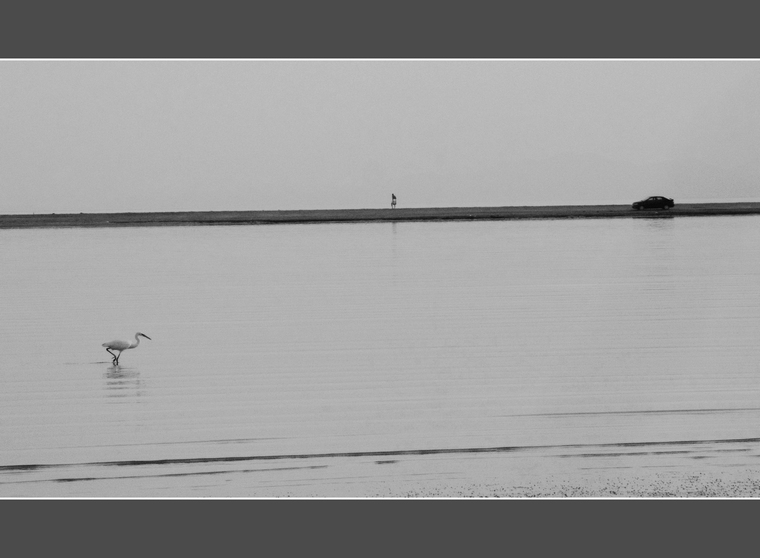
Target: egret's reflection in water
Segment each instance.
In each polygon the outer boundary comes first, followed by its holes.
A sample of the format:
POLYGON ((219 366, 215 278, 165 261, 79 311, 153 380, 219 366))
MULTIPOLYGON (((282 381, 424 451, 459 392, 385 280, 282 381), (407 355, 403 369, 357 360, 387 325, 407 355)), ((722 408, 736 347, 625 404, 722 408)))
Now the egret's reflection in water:
POLYGON ((138 398, 143 395, 143 383, 140 377, 140 372, 135 369, 125 369, 118 366, 113 366, 108 368, 104 375, 106 382, 106 396, 110 398, 138 398))

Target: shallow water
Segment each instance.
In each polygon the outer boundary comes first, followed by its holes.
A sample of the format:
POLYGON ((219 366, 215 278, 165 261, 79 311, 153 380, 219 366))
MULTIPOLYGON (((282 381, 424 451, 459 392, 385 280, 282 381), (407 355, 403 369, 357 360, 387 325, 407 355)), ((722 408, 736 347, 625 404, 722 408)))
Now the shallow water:
MULTIPOLYGON (((587 456, 582 467, 600 467, 636 448, 671 451, 656 464, 690 470, 712 459, 712 468, 754 467, 759 455, 760 383, 760 258, 760 216, 737 217, 343 224, 105 229, 0 230, 0 338, 0 496, 179 496, 323 494, 352 495, 381 486, 378 493, 423 477, 430 482, 478 482, 489 475, 558 474, 579 468, 560 455, 587 456), (130 339, 137 330, 151 336, 113 366, 101 343, 117 338, 130 339), (539 461, 516 458, 542 451, 539 461), (672 453, 687 446, 700 455, 672 453)), ((637 468, 633 457, 618 466, 637 468)))

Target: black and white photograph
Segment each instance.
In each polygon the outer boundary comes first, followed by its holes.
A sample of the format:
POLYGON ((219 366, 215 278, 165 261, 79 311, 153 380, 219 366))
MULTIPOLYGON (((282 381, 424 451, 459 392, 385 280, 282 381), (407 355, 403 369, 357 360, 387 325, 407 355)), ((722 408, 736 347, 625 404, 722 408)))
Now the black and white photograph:
POLYGON ((760 491, 760 59, 647 59, 444 59, 139 59, 0 59, 0 499, 756 499, 760 491))

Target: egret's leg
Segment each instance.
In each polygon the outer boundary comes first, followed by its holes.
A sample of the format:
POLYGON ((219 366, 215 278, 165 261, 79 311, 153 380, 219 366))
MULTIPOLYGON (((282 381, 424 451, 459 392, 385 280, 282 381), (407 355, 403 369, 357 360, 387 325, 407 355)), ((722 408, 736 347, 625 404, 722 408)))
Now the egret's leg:
POLYGON ((115 354, 108 348, 106 348, 106 351, 110 353, 112 357, 112 362, 113 364, 117 364, 117 359, 115 354))

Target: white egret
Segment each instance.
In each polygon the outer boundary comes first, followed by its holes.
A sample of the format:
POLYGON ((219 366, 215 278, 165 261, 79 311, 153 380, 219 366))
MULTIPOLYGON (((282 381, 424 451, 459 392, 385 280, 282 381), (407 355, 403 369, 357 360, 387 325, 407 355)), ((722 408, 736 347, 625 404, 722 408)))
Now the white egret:
POLYGON ((139 332, 135 333, 135 342, 132 342, 120 340, 116 340, 101 344, 112 355, 113 359, 112 361, 114 365, 118 365, 120 356, 122 351, 135 348, 139 345, 140 341, 139 337, 141 336, 151 340, 151 338, 144 334, 139 332), (114 354, 112 350, 118 351, 118 355, 114 354))

